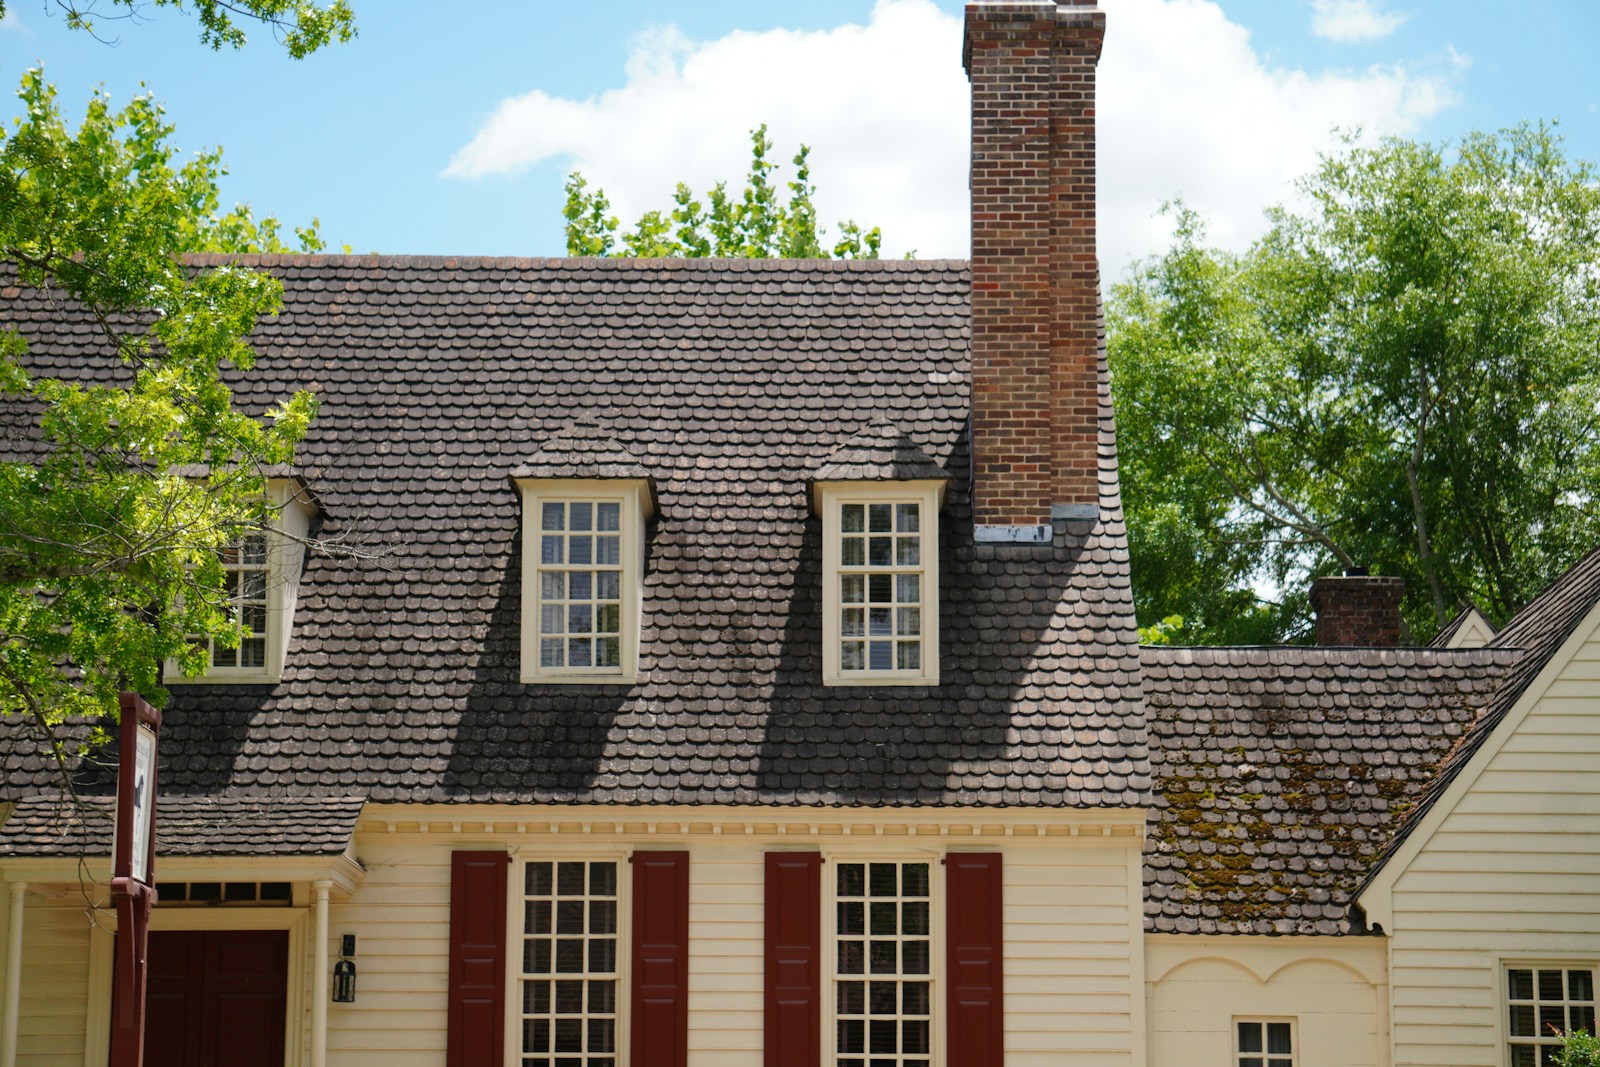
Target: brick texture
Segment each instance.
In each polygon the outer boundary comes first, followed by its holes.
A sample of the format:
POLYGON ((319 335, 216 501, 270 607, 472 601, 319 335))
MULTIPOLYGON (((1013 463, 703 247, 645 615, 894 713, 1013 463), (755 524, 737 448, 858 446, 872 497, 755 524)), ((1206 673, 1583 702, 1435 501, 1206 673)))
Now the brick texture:
POLYGON ((1399 608, 1405 581, 1397 577, 1355 576, 1331 576, 1315 579, 1309 596, 1316 613, 1316 643, 1323 646, 1392 647, 1399 644, 1399 608))
POLYGON ((1099 284, 1095 229, 1095 72, 1104 30, 1104 15, 1090 3, 970 2, 966 15, 965 62, 972 87, 972 339, 975 523, 1029 525, 1049 522, 1051 504, 1097 505, 1097 307, 1099 284))

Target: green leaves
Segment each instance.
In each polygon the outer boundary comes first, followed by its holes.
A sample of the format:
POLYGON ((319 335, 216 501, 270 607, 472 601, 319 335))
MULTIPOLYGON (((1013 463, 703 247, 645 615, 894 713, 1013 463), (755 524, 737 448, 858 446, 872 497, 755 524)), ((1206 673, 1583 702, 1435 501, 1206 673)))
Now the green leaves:
POLYGON ((1472 134, 1453 150, 1397 139, 1366 148, 1349 141, 1300 184, 1301 207, 1274 209, 1268 233, 1244 256, 1206 248, 1199 219, 1179 205, 1173 248, 1112 291, 1108 313, 1140 617, 1182 612, 1192 625, 1184 636, 1209 641, 1237 636, 1239 622, 1227 615, 1259 589, 1285 591, 1281 604, 1262 604, 1274 640, 1298 633, 1309 576, 1353 564, 1409 579, 1405 616, 1414 637, 1427 636, 1468 600, 1503 620, 1600 538, 1595 444, 1600 306, 1596 301, 1600 196, 1588 165, 1567 161, 1551 128, 1527 126, 1496 135, 1472 134))
POLYGON ((725 183, 718 183, 707 195, 709 211, 684 183, 677 184, 670 212, 647 211, 629 232, 619 234, 620 225, 603 190, 591 189, 578 171, 568 176, 564 210, 568 254, 574 256, 611 256, 621 242, 622 254, 642 258, 804 258, 877 259, 882 239, 878 227, 863 231, 853 220, 839 223, 840 237, 829 250, 823 247, 824 232, 817 225, 809 163, 809 148, 803 145, 793 159, 795 177, 786 183, 790 197, 783 203, 774 180, 778 167, 768 157, 773 148, 764 124, 751 132, 752 161, 742 193, 730 194, 725 183))
POLYGON ((28 117, 0 141, 0 250, 22 283, 85 307, 97 332, 83 341, 86 357, 122 362, 115 383, 33 373, 24 337, 0 323, 0 387, 14 412, 37 411, 36 436, 20 458, 0 463, 0 713, 24 713, 49 726, 74 715, 96 718, 113 711, 118 690, 131 688, 161 703, 161 665, 172 658, 194 671, 203 666, 192 635, 237 641, 238 630, 223 610, 228 598, 218 552, 271 522, 264 471, 291 459, 315 412, 315 398, 303 392, 282 397, 262 418, 237 410, 223 374, 254 363, 247 338, 261 318, 278 313, 282 290, 272 276, 229 265, 196 270, 181 258, 187 251, 280 249, 277 221, 218 211, 219 152, 178 163, 160 108, 143 96, 114 112, 103 95, 92 98, 80 127, 70 131, 58 110, 54 91, 36 69, 25 76, 20 94, 28 117))
MULTIPOLYGON (((244 47, 248 34, 238 20, 256 23, 269 30, 292 58, 301 59, 330 43, 350 41, 357 33, 353 13, 346 0, 320 4, 313 0, 53 0, 69 27, 99 37, 99 19, 122 20, 139 14, 150 7, 192 8, 201 26, 200 42, 215 50, 244 47)), ((5 14, 5 0, 0 0, 0 17, 5 14)))

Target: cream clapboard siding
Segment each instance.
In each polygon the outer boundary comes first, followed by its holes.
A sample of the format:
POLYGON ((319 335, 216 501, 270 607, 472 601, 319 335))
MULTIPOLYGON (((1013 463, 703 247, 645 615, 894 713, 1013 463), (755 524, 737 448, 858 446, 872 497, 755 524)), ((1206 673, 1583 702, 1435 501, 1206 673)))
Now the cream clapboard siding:
POLYGON ((1231 1062, 1234 1018, 1290 1018, 1296 1023, 1296 1067, 1384 1067, 1388 1062, 1387 1034, 1382 1022, 1387 1001, 1385 943, 1381 937, 1284 937, 1152 935, 1146 941, 1150 1023, 1150 1067, 1210 1067, 1231 1062))
POLYGON ((1134 932, 1139 919, 1138 838, 982 838, 888 839, 844 832, 796 834, 793 824, 785 836, 583 836, 564 834, 458 838, 432 833, 362 831, 355 848, 368 874, 353 896, 330 909, 330 935, 358 935, 358 996, 355 1005, 329 1005, 329 1060, 340 1067, 409 1067, 441 1063, 446 1037, 450 852, 455 848, 500 845, 514 849, 511 952, 517 954, 516 864, 544 856, 573 858, 603 852, 624 856, 636 848, 686 848, 690 853, 689 1060, 698 1067, 759 1067, 762 1061, 764 853, 775 848, 819 849, 827 857, 823 877, 830 878, 838 860, 928 856, 939 878, 938 856, 949 848, 1003 852, 1007 1064, 1011 1067, 1133 1063, 1142 1041, 1142 945, 1134 932))
POLYGON ((1396 881, 1392 896, 1391 956, 1395 1064, 1500 1067, 1504 1062, 1500 973, 1503 959, 1600 961, 1600 639, 1591 635, 1543 694, 1396 881))
MULTIPOLYGON (((18 1067, 82 1067, 88 990, 89 929, 83 905, 45 899, 30 891, 26 900, 18 1038, 18 1067)), ((0 897, 9 905, 9 886, 0 880, 0 897)), ((0 927, 0 944, 6 939, 6 931, 0 927)))

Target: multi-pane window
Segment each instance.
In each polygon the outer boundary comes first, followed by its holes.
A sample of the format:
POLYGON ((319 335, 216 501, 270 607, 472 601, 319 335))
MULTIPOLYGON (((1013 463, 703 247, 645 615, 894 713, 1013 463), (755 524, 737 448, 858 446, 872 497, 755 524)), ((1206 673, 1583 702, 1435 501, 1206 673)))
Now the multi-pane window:
POLYGON ((539 669, 543 670, 604 673, 620 672, 622 665, 622 504, 615 500, 547 500, 540 501, 537 559, 539 669))
POLYGON ((926 863, 844 863, 838 864, 836 891, 835 1067, 931 1067, 932 968, 930 866, 926 863))
POLYGON ((1253 1020, 1237 1020, 1235 1026, 1235 1061, 1238 1067, 1293 1067, 1293 1024, 1289 1021, 1253 1020))
POLYGON ((1594 1034, 1596 1014, 1595 971, 1590 967, 1533 966, 1507 968, 1508 1029, 1511 1067, 1538 1067, 1555 1064, 1554 1056, 1561 1046, 1560 1033, 1570 1030, 1584 1030, 1594 1034))
POLYGON ((839 667, 842 674, 853 672, 922 671, 924 651, 924 607, 926 600, 924 561, 923 503, 915 502, 846 502, 840 506, 839 577, 839 667))
POLYGON ((226 602, 225 609, 231 621, 241 627, 243 634, 237 648, 229 648, 215 641, 211 642, 209 663, 212 667, 248 670, 265 670, 267 663, 267 629, 269 574, 268 544, 264 534, 251 534, 221 552, 221 563, 226 574, 225 587, 226 602))
POLYGON ((614 1067, 618 1063, 617 1042, 618 1000, 618 864, 614 861, 527 862, 524 877, 524 940, 522 962, 521 1067, 614 1067))

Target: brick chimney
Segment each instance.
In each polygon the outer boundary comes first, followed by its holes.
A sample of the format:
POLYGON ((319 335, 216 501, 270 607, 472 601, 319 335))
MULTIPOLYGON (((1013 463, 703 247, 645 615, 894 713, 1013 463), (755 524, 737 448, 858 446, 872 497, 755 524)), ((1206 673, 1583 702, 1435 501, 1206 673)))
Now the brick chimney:
POLYGON ((1104 15, 1091 0, 972 0, 966 7, 964 62, 972 87, 971 223, 974 520, 980 540, 1046 540, 1051 518, 1092 519, 1099 515, 1098 456, 1098 321, 1099 279, 1096 240, 1095 75, 1104 32, 1104 15))
POLYGON ((1309 597, 1316 613, 1315 636, 1317 645, 1328 646, 1392 647, 1400 644, 1400 604, 1405 584, 1403 578, 1370 576, 1363 571, 1314 579, 1309 597))

